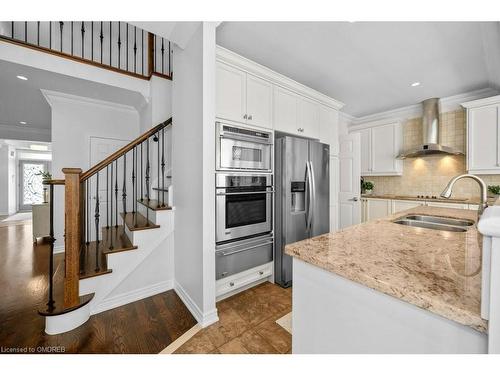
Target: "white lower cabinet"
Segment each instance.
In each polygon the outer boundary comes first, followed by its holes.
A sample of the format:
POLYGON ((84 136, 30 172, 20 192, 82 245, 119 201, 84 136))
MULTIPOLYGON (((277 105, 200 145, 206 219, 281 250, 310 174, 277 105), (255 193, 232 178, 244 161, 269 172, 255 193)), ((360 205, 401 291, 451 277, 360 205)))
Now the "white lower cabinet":
POLYGON ((259 282, 269 278, 272 274, 274 262, 270 262, 265 264, 224 278, 216 281, 216 296, 219 300, 241 291, 259 282))
POLYGON ((386 199, 370 199, 362 198, 362 221, 368 221, 389 216, 391 213, 391 201, 386 199))
POLYGON ((468 209, 468 204, 453 203, 437 202, 426 202, 426 205, 432 207, 452 208, 459 209, 468 209))

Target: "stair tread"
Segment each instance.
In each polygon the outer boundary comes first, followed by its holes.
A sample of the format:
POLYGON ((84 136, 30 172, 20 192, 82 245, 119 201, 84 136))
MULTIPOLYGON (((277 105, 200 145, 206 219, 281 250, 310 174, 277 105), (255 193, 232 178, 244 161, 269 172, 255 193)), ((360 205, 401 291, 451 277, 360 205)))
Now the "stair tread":
POLYGON ((113 272, 112 270, 107 268, 107 259, 106 255, 104 251, 108 249, 105 246, 102 241, 99 241, 99 245, 97 249, 97 255, 96 252, 96 248, 97 242, 93 241, 88 243, 84 243, 81 248, 80 261, 80 273, 79 278, 82 279, 93 277, 113 272), (99 267, 96 267, 97 264, 96 259, 99 259, 98 263, 99 267))
POLYGON ((137 247, 132 244, 125 231, 125 227, 122 225, 117 226, 113 226, 108 228, 104 227, 102 229, 102 242, 99 244, 103 246, 103 254, 110 254, 125 251, 137 249, 137 247))
POLYGON ((55 304, 53 308, 49 309, 46 305, 42 307, 38 310, 38 313, 43 316, 53 316, 65 314, 84 306, 92 300, 95 294, 91 293, 79 297, 79 303, 75 306, 70 307, 68 308, 64 307, 62 302, 63 300, 61 296, 55 299, 55 304), (59 303, 56 301, 62 301, 59 303))
POLYGON ((136 231, 150 229, 159 228, 160 226, 154 223, 149 220, 144 216, 138 212, 132 213, 121 213, 122 218, 130 231, 136 231))
POLYGON ((164 210, 170 210, 173 208, 164 203, 162 206, 162 202, 155 199, 150 199, 149 201, 146 199, 145 198, 142 202, 139 198, 138 202, 151 209, 155 211, 164 210))

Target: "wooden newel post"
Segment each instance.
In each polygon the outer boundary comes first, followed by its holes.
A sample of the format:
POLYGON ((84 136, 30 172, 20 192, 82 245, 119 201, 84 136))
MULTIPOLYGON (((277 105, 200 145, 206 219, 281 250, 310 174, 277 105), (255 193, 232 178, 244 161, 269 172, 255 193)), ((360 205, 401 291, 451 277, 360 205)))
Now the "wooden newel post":
POLYGON ((61 170, 65 175, 65 267, 64 290, 64 307, 71 307, 79 304, 79 254, 81 243, 81 235, 82 207, 81 202, 82 190, 80 180, 80 176, 83 171, 79 168, 65 168, 61 170))

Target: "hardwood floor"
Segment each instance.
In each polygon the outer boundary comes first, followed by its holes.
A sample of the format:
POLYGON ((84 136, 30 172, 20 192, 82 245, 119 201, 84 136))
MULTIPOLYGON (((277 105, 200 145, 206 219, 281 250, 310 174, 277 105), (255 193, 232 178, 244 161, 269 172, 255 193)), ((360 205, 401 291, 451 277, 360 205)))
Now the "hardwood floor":
POLYGON ((185 354, 189 353, 198 354, 202 353, 223 354, 283 354, 291 352, 291 335, 283 328, 277 324, 276 320, 290 312, 292 304, 291 295, 291 288, 284 289, 274 284, 267 282, 217 303, 219 318, 218 322, 200 331, 174 352, 178 354, 185 354))
MULTIPOLYGON (((75 353, 158 353, 185 332, 196 324, 196 321, 173 290, 92 316, 84 325, 68 333, 50 336, 44 333, 44 318, 38 315, 37 309, 46 302, 47 295, 48 245, 44 244, 33 245, 31 234, 31 222, 1 222, 0 230, 0 353, 18 349, 22 352, 26 351, 35 353, 55 348, 56 352, 75 353)), ((61 281, 64 270, 62 255, 55 255, 55 280, 61 281)), ((60 295, 60 289, 56 287, 55 295, 60 295)))

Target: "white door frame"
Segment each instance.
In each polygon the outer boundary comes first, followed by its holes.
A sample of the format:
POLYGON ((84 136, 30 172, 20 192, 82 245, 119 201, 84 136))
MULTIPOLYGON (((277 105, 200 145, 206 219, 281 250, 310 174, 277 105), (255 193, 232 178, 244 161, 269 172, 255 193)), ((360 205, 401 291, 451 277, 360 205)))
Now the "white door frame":
POLYGON ((339 229, 360 223, 361 219, 360 188, 361 166, 360 133, 350 133, 352 134, 340 136, 339 167, 339 229))

